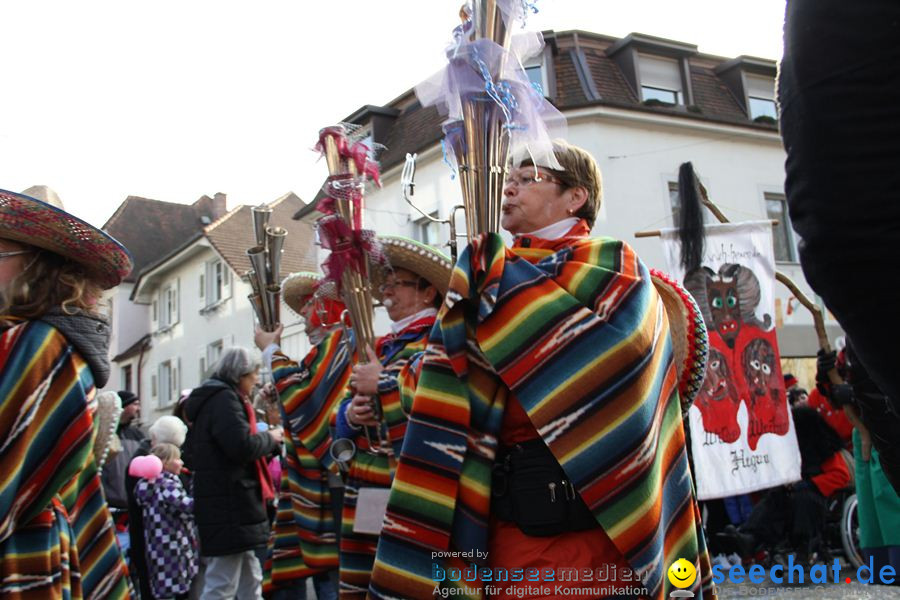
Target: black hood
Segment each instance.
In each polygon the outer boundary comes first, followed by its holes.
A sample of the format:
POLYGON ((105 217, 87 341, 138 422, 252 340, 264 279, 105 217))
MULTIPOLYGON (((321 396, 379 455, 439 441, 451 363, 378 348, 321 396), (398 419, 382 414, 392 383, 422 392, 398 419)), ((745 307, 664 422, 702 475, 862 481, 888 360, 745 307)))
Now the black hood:
POLYGON ((217 379, 209 379, 193 390, 185 402, 185 415, 189 421, 194 422, 201 409, 208 399, 220 393, 224 390, 230 390, 236 394, 234 386, 217 379))
POLYGON ((60 309, 53 309, 39 319, 49 324, 59 330, 67 340, 87 363, 94 377, 95 384, 98 389, 104 387, 109 378, 110 370, 108 355, 110 331, 108 322, 103 316, 91 315, 81 312, 70 314, 64 312, 60 309))

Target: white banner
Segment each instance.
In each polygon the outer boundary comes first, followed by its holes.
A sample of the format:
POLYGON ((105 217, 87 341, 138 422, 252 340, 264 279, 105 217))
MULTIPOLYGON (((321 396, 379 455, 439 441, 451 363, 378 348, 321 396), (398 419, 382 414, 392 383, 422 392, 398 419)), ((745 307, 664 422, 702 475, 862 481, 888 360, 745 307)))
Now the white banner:
POLYGON ((773 287, 775 270, 771 223, 764 221, 733 224, 706 225, 705 250, 701 268, 686 274, 680 265, 680 246, 675 230, 663 230, 662 237, 669 273, 680 281, 694 296, 704 315, 710 338, 710 355, 704 384, 689 412, 692 450, 698 496, 702 500, 742 494, 800 480, 800 456, 783 380, 775 332, 773 287))

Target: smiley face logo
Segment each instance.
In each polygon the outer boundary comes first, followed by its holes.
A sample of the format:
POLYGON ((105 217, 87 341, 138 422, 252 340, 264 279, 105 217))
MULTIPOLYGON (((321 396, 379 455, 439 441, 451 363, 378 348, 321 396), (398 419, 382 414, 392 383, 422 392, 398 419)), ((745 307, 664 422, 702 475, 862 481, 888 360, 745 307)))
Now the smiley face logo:
POLYGON ((677 588, 686 588, 692 585, 696 578, 697 573, 693 564, 686 559, 680 558, 671 565, 668 570, 668 578, 671 584, 677 588))

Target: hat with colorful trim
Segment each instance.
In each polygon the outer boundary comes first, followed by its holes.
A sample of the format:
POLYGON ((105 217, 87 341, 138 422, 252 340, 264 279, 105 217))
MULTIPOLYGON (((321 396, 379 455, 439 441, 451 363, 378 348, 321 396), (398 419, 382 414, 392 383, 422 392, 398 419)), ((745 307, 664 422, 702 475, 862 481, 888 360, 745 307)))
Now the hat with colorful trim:
POLYGON ((324 324, 337 323, 344 309, 344 305, 337 293, 337 288, 332 281, 327 280, 317 273, 312 273, 307 270, 289 274, 281 283, 281 296, 290 309, 299 315, 308 302, 314 298, 321 304, 316 313, 311 317, 315 323, 322 325, 324 319, 324 324))
POLYGON ((393 269, 402 269, 412 272, 427 280, 442 295, 446 294, 452 270, 452 264, 449 257, 433 247, 402 236, 379 236, 378 240, 389 265, 387 269, 376 269, 373 274, 374 286, 373 295, 377 300, 381 300, 379 286, 393 269))
POLYGON ((687 411, 702 387, 705 376, 709 350, 708 332, 701 312, 695 300, 685 288, 669 275, 651 268, 651 278, 665 306, 669 322, 674 355, 674 361, 678 371, 678 388, 683 412, 687 411))
POLYGON ((16 241, 52 252, 82 265, 89 276, 95 279, 105 289, 115 287, 131 272, 133 264, 130 254, 124 246, 106 233, 63 210, 61 202, 54 192, 44 186, 34 186, 22 194, 0 189, 0 238, 16 241), (41 195, 43 199, 32 197, 41 195))

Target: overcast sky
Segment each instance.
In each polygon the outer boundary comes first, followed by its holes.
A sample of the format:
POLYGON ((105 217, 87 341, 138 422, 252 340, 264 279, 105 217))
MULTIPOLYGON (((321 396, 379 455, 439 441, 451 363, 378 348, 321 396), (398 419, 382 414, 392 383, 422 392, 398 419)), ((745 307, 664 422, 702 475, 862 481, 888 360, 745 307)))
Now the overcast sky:
MULTIPOLYGON (((39 183, 56 189, 69 210, 99 227, 129 194, 185 204, 220 191, 228 194, 228 206, 268 202, 291 190, 310 200, 327 173, 312 151, 319 128, 337 122, 365 104, 384 104, 438 70, 462 0, 300 1, 161 0, 154 2, 82 0, 75 2, 30 0, 0 3, 3 44, 0 67, 5 89, 0 94, 0 188, 18 191, 39 183)), ((539 0, 540 13, 529 20, 528 29, 578 29, 621 37, 635 31, 699 45, 699 51, 731 58, 743 54, 780 59, 784 0, 651 0, 626 2, 602 0, 539 0)))

